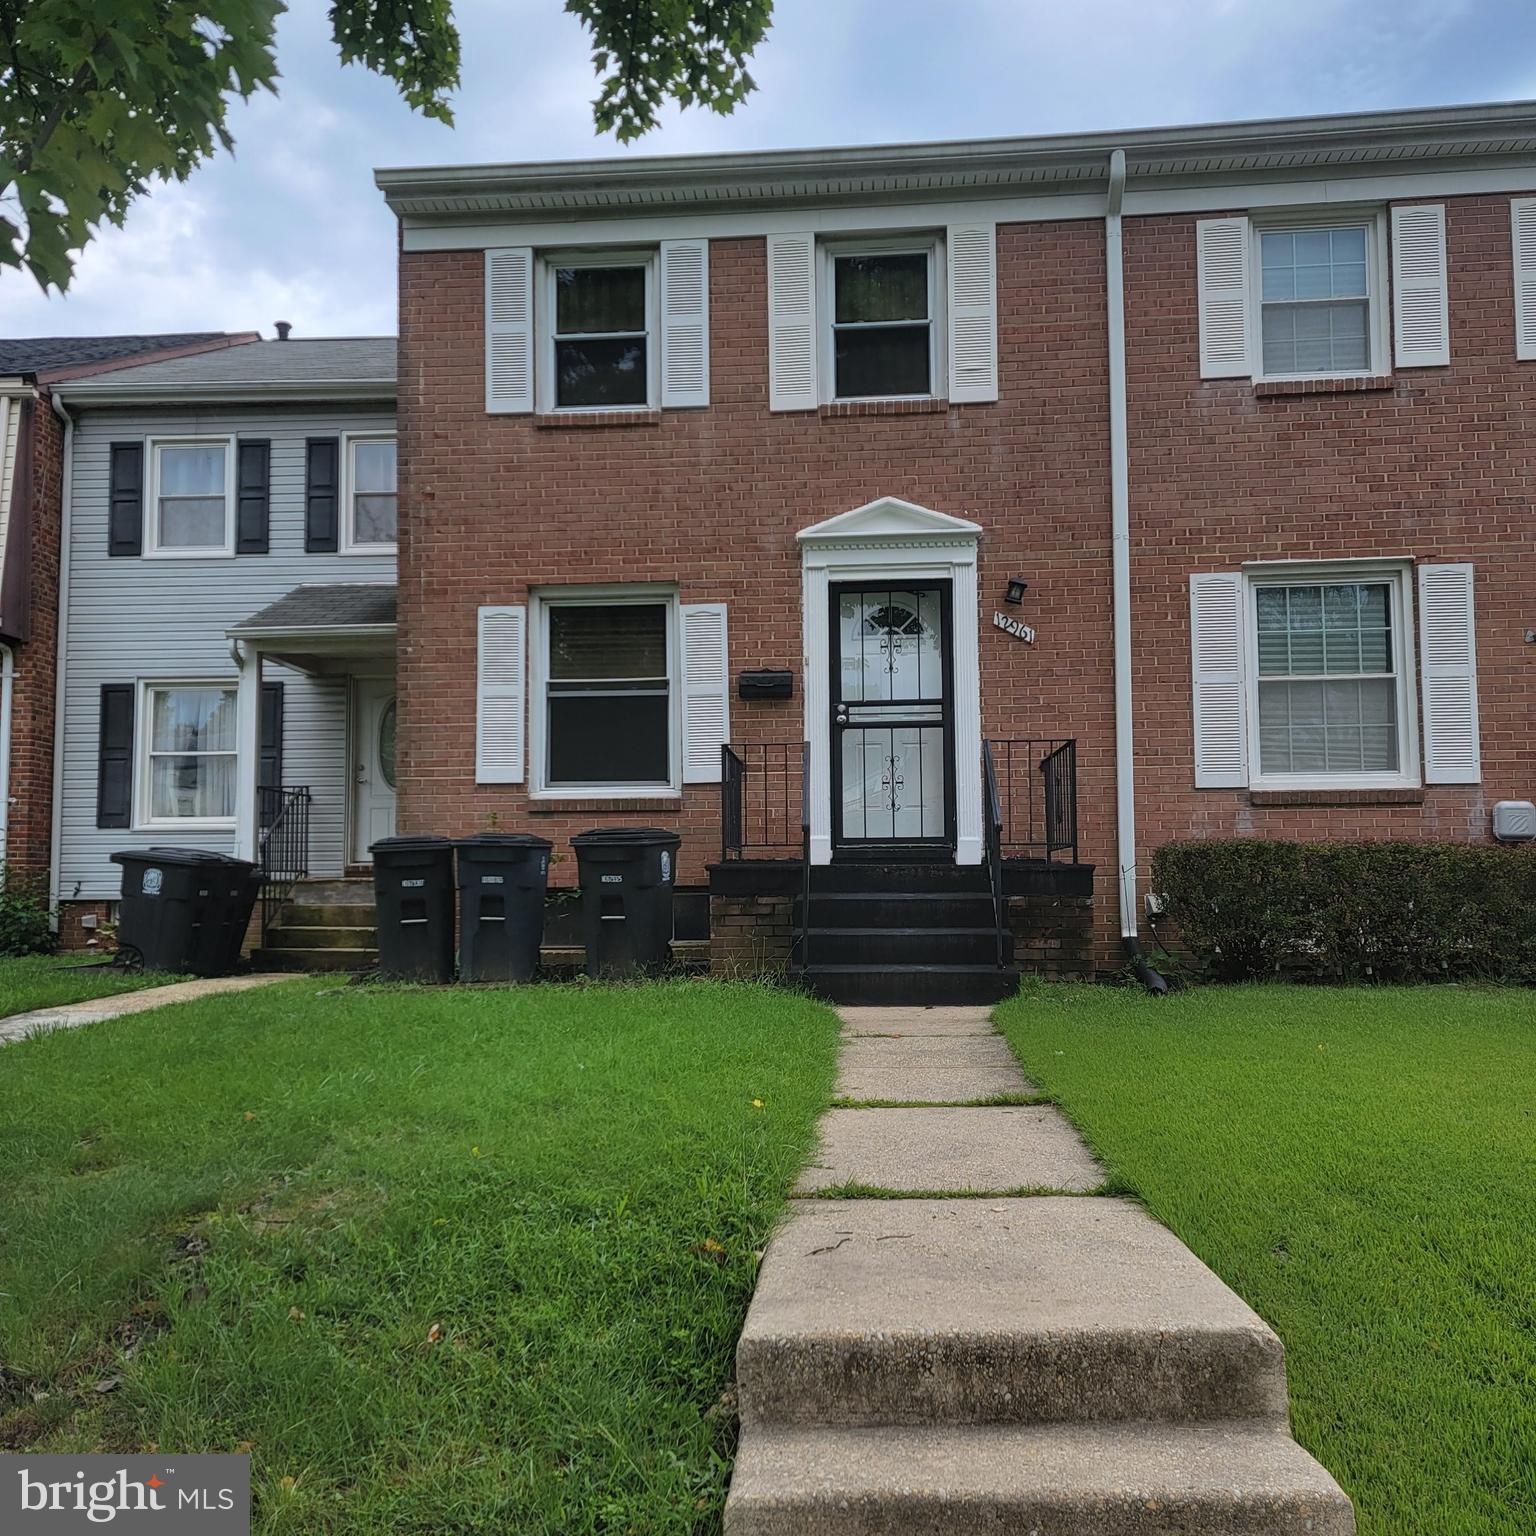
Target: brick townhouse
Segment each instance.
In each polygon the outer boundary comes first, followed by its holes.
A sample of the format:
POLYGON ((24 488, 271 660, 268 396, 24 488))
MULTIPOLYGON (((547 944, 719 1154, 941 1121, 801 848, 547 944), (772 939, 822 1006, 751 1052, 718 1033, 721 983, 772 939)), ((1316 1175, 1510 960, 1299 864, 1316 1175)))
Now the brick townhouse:
POLYGON ((69 420, 67 411, 55 407, 55 394, 65 383, 115 371, 144 361, 189 356, 255 339, 254 334, 202 333, 0 340, 0 860, 10 875, 37 886, 49 875, 56 729, 56 686, 59 633, 62 505, 69 420))
POLYGON ((681 833, 680 886, 708 893, 718 965, 798 964, 824 992, 847 997, 986 997, 1008 986, 1013 963, 1110 970, 1134 955, 1145 920, 1151 850, 1170 839, 1222 835, 1486 839, 1493 802, 1532 795, 1531 401, 1536 395, 1536 110, 1512 105, 971 143, 378 172, 400 227, 399 815, 404 831, 540 830, 560 844, 589 826, 644 823, 681 833))

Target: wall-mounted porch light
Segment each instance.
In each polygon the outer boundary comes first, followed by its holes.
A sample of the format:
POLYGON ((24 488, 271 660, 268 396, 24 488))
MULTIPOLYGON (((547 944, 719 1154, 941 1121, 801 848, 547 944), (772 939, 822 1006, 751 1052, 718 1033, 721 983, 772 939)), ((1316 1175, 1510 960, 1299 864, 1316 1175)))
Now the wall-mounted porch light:
POLYGON ((1016 606, 1022 602, 1028 583, 1018 578, 1010 578, 1007 583, 1004 598, 1005 603, 1016 606))

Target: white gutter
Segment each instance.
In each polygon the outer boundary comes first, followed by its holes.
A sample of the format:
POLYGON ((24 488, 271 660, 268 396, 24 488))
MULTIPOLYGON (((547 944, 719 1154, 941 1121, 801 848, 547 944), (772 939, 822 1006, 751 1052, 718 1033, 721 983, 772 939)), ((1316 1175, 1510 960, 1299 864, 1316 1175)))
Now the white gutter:
POLYGON ((0 874, 8 852, 8 836, 10 797, 10 776, 14 673, 14 654, 10 644, 0 644, 0 874))
POLYGON ((1121 211, 1126 175, 1126 158, 1123 149, 1115 149, 1110 155, 1106 210, 1106 255, 1111 495, 1117 859, 1121 937, 1134 940, 1138 933, 1132 671, 1127 399, 1122 223, 1121 211))
POLYGON ((51 407, 64 424, 61 502, 59 588, 57 609, 55 722, 53 747, 49 885, 52 920, 57 930, 57 910, 61 895, 60 870, 62 838, 67 652, 71 559, 72 485, 74 430, 76 425, 57 392, 49 390, 51 407))

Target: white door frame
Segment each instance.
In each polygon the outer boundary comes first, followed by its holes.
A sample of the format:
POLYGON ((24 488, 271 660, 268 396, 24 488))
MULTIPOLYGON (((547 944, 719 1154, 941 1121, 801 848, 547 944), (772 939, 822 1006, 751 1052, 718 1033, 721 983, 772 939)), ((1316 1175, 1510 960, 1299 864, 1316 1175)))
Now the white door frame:
POLYGON ((805 737, 810 749, 810 841, 812 862, 823 866, 832 860, 829 586, 834 582, 896 582, 949 581, 952 588, 952 654, 956 836, 955 860, 961 865, 980 864, 984 854, 982 805, 977 546, 981 525, 893 498, 884 498, 801 530, 797 536, 802 554, 803 687, 805 737))
POLYGON ((356 844, 358 825, 358 772, 365 746, 361 733, 360 689, 363 685, 387 683, 393 691, 396 685, 396 676, 392 671, 382 671, 369 673, 352 673, 346 678, 347 716, 346 743, 347 756, 344 807, 344 868, 365 865, 371 862, 366 853, 358 857, 356 844))

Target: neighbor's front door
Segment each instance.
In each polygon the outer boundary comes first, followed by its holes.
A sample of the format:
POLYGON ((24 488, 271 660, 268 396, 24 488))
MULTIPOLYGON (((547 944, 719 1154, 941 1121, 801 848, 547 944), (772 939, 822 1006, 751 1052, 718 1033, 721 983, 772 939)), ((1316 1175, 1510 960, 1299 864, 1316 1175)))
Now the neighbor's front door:
POLYGON ((832 675, 831 680, 831 748, 834 848, 846 855, 935 852, 953 846, 954 828, 950 583, 912 585, 834 584, 831 590, 832 675))
POLYGON ((369 849, 373 842, 394 835, 396 799, 396 696, 394 679, 358 679, 354 685, 353 730, 353 801, 351 861, 355 863, 371 863, 369 849))

